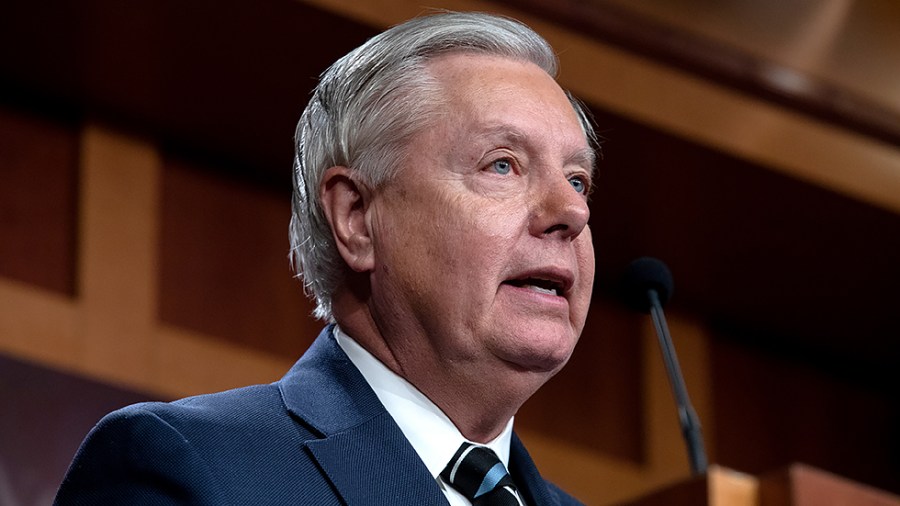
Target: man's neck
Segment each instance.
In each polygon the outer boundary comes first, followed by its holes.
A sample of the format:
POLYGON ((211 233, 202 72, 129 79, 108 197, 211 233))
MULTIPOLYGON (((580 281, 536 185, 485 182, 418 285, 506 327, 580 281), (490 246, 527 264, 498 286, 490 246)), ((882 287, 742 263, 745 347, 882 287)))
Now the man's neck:
MULTIPOLYGON (((464 437, 450 418, 435 404, 414 386, 388 368, 336 325, 334 334, 338 344, 358 369, 434 475, 436 477, 463 441, 472 439, 464 437)), ((503 462, 507 463, 512 432, 513 419, 511 417, 497 437, 479 442, 488 446, 498 454, 503 462)))
MULTIPOLYGON (((396 349, 423 337, 396 338, 397 330, 380 328, 366 303, 358 299, 352 291, 348 290, 334 296, 333 301, 334 316, 340 328, 368 352, 393 372, 414 386, 445 413, 465 438, 473 442, 484 443, 498 437, 523 403, 540 387, 547 378, 539 373, 513 369, 507 364, 498 364, 498 375, 487 377, 464 367, 458 366, 451 370, 446 361, 432 354, 411 352, 405 349, 396 349), (395 339, 387 339, 382 332, 390 332, 395 339)), ((407 335, 422 334, 409 331, 407 335)))

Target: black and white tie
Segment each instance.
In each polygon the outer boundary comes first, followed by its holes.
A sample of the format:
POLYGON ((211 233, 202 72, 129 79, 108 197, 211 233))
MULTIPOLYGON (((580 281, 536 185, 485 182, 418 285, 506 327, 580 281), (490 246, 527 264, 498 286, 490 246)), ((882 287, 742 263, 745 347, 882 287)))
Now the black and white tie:
POLYGON ((494 452, 488 448, 464 442, 441 474, 442 479, 471 501, 474 506, 522 506, 515 486, 505 467, 494 452))

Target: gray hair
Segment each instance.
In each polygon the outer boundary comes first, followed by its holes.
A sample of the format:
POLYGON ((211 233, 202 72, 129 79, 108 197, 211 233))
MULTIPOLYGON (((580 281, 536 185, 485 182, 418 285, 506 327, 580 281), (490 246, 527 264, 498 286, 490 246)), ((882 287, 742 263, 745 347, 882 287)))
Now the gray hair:
MULTIPOLYGON (((436 83, 425 66, 430 59, 452 52, 473 52, 532 62, 555 78, 559 61, 547 42, 527 26, 509 18, 481 13, 443 12, 413 19, 379 34, 337 61, 323 75, 296 127, 293 178, 292 218, 290 224, 291 262, 298 277, 302 277, 306 294, 315 297, 317 305, 313 315, 324 320, 332 320, 332 295, 344 280, 348 270, 335 245, 331 230, 319 201, 319 189, 325 170, 334 166, 350 167, 362 183, 374 188, 389 180, 405 156, 405 145, 414 134, 432 125, 436 120, 441 100, 436 83)), ((589 142, 596 143, 594 131, 583 107, 570 97, 589 142)))

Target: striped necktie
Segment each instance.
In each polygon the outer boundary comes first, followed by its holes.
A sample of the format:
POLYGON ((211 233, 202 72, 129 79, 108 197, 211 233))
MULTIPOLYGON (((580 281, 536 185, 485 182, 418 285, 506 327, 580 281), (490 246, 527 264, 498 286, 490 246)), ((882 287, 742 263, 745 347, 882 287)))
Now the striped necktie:
POLYGON ((505 467, 494 452, 489 448, 464 442, 441 474, 443 479, 471 501, 474 506, 522 506, 515 486, 505 467))

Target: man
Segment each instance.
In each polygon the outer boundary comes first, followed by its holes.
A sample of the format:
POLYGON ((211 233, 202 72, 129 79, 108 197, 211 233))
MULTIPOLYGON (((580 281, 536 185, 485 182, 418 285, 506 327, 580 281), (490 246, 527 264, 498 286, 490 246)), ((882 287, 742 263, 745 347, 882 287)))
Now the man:
POLYGON ((584 325, 591 294, 594 264, 587 201, 593 170, 592 130, 581 110, 554 81, 557 60, 546 42, 525 26, 507 19, 481 14, 444 13, 412 20, 382 33, 334 64, 324 75, 298 125, 291 232, 293 264, 318 304, 316 315, 331 323, 281 382, 167 403, 140 404, 109 414, 87 438, 60 489, 57 504, 167 504, 530 505, 580 504, 541 478, 511 426, 518 407, 567 363, 584 325))

